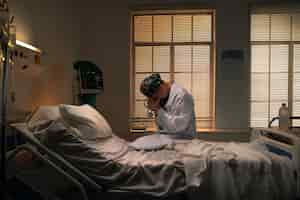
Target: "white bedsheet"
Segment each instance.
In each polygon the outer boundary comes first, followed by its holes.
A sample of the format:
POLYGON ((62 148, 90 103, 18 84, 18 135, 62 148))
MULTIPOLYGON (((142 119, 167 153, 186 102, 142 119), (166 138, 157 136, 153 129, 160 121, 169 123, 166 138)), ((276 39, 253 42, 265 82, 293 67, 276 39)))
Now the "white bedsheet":
POLYGON ((147 151, 154 150, 158 150, 164 148, 168 146, 172 146, 173 145, 173 141, 168 135, 164 135, 159 133, 153 133, 155 134, 148 135, 141 137, 130 143, 129 142, 129 146, 137 150, 149 150, 147 151))
POLYGON ((286 158, 256 149, 253 145, 246 143, 215 143, 196 140, 175 140, 174 148, 168 148, 157 151, 136 151, 129 148, 127 142, 117 137, 93 142, 81 140, 70 135, 66 135, 61 142, 49 146, 66 158, 96 181, 111 188, 121 190, 139 192, 149 194, 155 196, 163 196, 184 191, 196 191, 205 185, 209 185, 209 189, 205 191, 206 194, 189 195, 194 198, 203 195, 207 196, 211 199, 256 199, 287 199, 292 198, 295 193, 295 180, 293 176, 293 169, 290 161, 286 158))
POLYGON ((155 151, 137 151, 128 147, 128 143, 116 136, 105 138, 86 139, 73 131, 72 127, 66 130, 54 127, 65 123, 52 123, 49 127, 44 130, 41 139, 48 147, 58 153, 83 172, 100 184, 108 188, 115 190, 130 191, 136 193, 142 193, 154 196, 165 196, 184 191, 188 191, 194 199, 228 199, 232 200, 237 199, 271 199, 294 199, 296 188, 296 180, 294 176, 294 171, 292 163, 288 158, 276 155, 266 151, 262 148, 257 148, 256 144, 242 143, 217 143, 201 141, 196 139, 192 140, 174 140, 174 145, 170 147, 155 151))

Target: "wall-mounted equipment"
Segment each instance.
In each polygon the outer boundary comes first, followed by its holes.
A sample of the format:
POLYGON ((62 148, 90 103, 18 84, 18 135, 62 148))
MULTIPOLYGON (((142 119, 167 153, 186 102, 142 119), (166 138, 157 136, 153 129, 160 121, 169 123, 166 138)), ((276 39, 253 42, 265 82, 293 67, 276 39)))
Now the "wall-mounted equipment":
POLYGON ((244 51, 241 49, 226 49, 222 51, 222 61, 223 63, 230 62, 228 63, 236 62, 243 63, 244 59, 244 51))
POLYGON ((101 70, 98 66, 93 63, 89 61, 78 61, 74 63, 74 68, 76 71, 76 80, 75 80, 78 84, 78 92, 75 93, 74 96, 79 98, 79 104, 89 104, 95 107, 96 107, 96 95, 101 93, 104 89, 103 80, 103 74, 101 70))
POLYGON ((87 61, 78 61, 74 64, 74 68, 76 71, 77 69, 80 86, 80 94, 98 94, 102 92, 104 88, 103 87, 103 75, 101 70, 98 66, 91 62, 87 61))
POLYGON ((16 45, 21 47, 29 49, 35 52, 36 53, 42 54, 40 53, 42 53, 41 49, 38 48, 24 42, 19 40, 16 40, 16 45))

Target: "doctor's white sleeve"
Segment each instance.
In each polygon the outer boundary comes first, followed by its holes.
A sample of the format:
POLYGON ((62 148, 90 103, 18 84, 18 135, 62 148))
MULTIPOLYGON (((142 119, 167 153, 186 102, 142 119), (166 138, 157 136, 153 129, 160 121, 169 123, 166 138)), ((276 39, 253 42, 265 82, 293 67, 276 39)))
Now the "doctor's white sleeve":
POLYGON ((193 122, 194 112, 194 104, 193 97, 190 95, 185 94, 182 98, 178 98, 174 105, 176 110, 174 115, 171 114, 165 111, 164 109, 160 108, 157 113, 157 116, 156 121, 158 125, 158 126, 162 128, 162 131, 166 131, 167 133, 174 134, 183 132, 187 130, 190 125, 191 122, 193 122))

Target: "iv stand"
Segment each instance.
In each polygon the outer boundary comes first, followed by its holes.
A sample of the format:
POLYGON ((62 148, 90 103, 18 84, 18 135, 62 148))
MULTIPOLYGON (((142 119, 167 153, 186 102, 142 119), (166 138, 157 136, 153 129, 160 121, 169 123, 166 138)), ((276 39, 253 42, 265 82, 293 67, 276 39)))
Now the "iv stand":
MULTIPOLYGON (((1 199, 5 200, 6 198, 6 184, 7 180, 6 173, 6 122, 7 124, 6 117, 7 93, 7 89, 9 61, 9 42, 10 34, 9 27, 10 25, 9 20, 3 19, 1 20, 0 35, 0 43, 3 54, 3 61, 1 57, 0 64, 2 60, 2 81, 1 102, 1 176, 1 183, 0 187, 1 193, 1 199)), ((1 2, 1 6, 3 6, 1 11, 6 13, 7 15, 8 13, 8 0, 2 0, 1 2)))
POLYGON ((2 190, 1 194, 2 198, 0 199, 5 199, 6 197, 6 148, 6 115, 7 95, 7 81, 8 75, 7 77, 8 69, 9 58, 8 53, 8 44, 6 43, 2 44, 2 48, 4 59, 3 65, 2 82, 2 90, 1 94, 2 100, 1 98, 2 103, 1 108, 1 154, 1 190, 2 190))

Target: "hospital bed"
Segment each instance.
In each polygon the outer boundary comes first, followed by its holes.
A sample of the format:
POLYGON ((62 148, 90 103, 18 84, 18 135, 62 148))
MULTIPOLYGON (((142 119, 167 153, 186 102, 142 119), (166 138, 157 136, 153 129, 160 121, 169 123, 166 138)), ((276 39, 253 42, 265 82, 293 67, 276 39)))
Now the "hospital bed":
MULTIPOLYGON (((287 199, 293 199, 296 194, 296 187, 298 175, 295 163, 296 156, 295 152, 288 154, 283 154, 269 149, 264 140, 266 130, 254 129, 251 143, 234 143, 210 142, 198 140, 174 140, 173 146, 154 151, 138 151, 128 147, 128 143, 115 135, 109 138, 93 141, 81 139, 66 131, 61 139, 52 143, 46 143, 30 131, 26 123, 12 125, 27 142, 7 154, 8 163, 13 163, 15 157, 20 151, 25 150, 31 152, 46 166, 56 173, 62 181, 58 181, 58 185, 65 180, 75 189, 66 191, 74 191, 79 193, 76 197, 84 200, 97 198, 122 199, 181 199, 185 198, 198 199, 287 199)), ((42 181, 37 185, 31 187, 42 194, 45 199, 59 199, 60 195, 55 195, 57 190, 47 191, 50 187, 51 178, 56 178, 46 172, 37 164, 32 170, 42 181)), ((15 169, 10 173, 25 181, 23 169, 15 169)), ((279 140, 270 146, 283 142, 279 140)), ((283 145, 279 148, 290 148, 283 145)))
MULTIPOLYGON (((53 151, 48 148, 32 135, 26 128, 26 124, 15 124, 14 126, 17 131, 22 135, 27 142, 26 144, 20 146, 15 150, 9 153, 8 159, 12 159, 16 153, 22 150, 30 151, 38 158, 43 162, 47 164, 47 166, 51 168, 66 179, 76 188, 79 193, 78 197, 83 200, 92 199, 97 196, 100 197, 108 196, 113 197, 117 197, 114 199, 123 199, 119 197, 134 199, 138 199, 142 197, 144 199, 153 199, 154 197, 150 195, 138 194, 138 192, 115 190, 110 190, 101 185, 81 171, 76 167, 60 155, 53 151)), ((41 188, 33 188, 44 195, 45 199, 53 199, 53 194, 49 192, 45 191, 41 188)), ((186 198, 187 194, 182 193, 180 194, 175 194, 168 196, 169 199, 179 199, 186 198)), ((255 130, 253 134, 259 137, 263 137, 269 134, 266 134, 268 130, 263 130, 255 130)), ((225 173, 224 168, 216 174, 210 174, 206 176, 222 176, 222 173, 225 173)), ((221 163, 223 158, 216 158, 211 160, 214 163, 221 163)), ((294 154, 292 149, 288 157, 292 155, 292 159, 297 158, 294 154)), ((218 181, 224 182, 221 177, 218 181)), ((206 189, 209 189, 207 185, 206 183, 202 183, 206 185, 206 189)), ((202 192, 201 195, 202 197, 206 194, 202 192)), ((213 167, 218 167, 220 166, 215 164, 213 167)), ((163 199, 167 197, 161 198, 155 197, 157 199, 163 199)), ((216 189, 219 186, 215 185, 216 189)), ((214 183, 217 184, 216 180, 214 183)), ((253 135, 253 140, 255 138, 253 135)))

